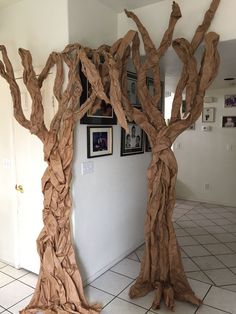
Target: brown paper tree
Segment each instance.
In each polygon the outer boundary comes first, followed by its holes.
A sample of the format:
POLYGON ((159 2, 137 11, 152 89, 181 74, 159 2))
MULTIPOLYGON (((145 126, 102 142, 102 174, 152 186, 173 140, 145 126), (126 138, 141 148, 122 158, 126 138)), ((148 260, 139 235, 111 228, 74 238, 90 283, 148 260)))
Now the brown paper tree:
POLYGON ((83 287, 72 244, 70 223, 71 203, 70 189, 72 174, 71 169, 73 154, 73 133, 76 122, 89 110, 102 100, 111 104, 122 127, 128 130, 123 108, 130 119, 135 121, 148 135, 152 149, 152 160, 148 170, 148 197, 147 216, 145 226, 145 238, 146 248, 140 274, 130 293, 131 298, 142 296, 155 288, 156 292, 153 308, 159 308, 162 295, 166 304, 170 309, 174 309, 174 298, 197 304, 201 301, 195 296, 188 283, 182 265, 179 249, 171 219, 175 202, 175 187, 177 171, 177 164, 171 146, 174 140, 200 116, 202 110, 205 91, 216 75, 219 59, 216 49, 219 37, 214 33, 206 34, 220 0, 213 0, 203 22, 196 31, 191 43, 184 39, 178 39, 173 42, 173 46, 184 65, 181 77, 175 93, 170 124, 167 126, 162 115, 156 108, 161 96, 159 63, 161 57, 171 44, 174 27, 181 14, 178 6, 174 3, 169 25, 158 50, 154 45, 147 32, 139 20, 133 13, 126 11, 127 15, 135 21, 143 40, 147 58, 142 64, 140 54, 138 33, 130 30, 125 37, 119 40, 111 47, 104 45, 95 51, 76 44, 67 46, 61 53, 51 53, 42 72, 37 77, 33 68, 31 55, 29 51, 20 48, 19 52, 24 70, 23 79, 32 100, 31 116, 28 120, 24 114, 22 107, 20 90, 14 75, 14 71, 4 46, 0 46, 3 59, 0 63, 0 75, 8 82, 13 100, 14 116, 19 123, 42 141, 44 146, 44 158, 48 165, 42 179, 42 189, 44 196, 43 220, 44 226, 37 240, 37 246, 41 264, 38 282, 33 296, 29 304, 21 313, 35 313, 39 311, 46 313, 69 313, 90 314, 99 313, 102 308, 98 305, 90 306, 84 296, 83 287), (50 71, 53 66, 57 67, 53 91, 59 107, 48 129, 44 121, 44 105, 42 101, 41 88, 50 71), (143 111, 133 108, 128 99, 126 67, 132 49, 133 62, 137 73, 138 94, 143 111), (78 69, 80 65, 91 86, 91 92, 84 104, 78 105, 82 90, 78 69), (149 69, 153 73, 156 96, 150 96, 146 84, 146 76, 149 69), (205 50, 199 72, 194 53, 204 38, 205 50), (183 91, 186 91, 186 103, 187 117, 181 119, 180 110, 183 91), (68 69, 68 75, 66 80, 64 72, 65 65, 68 69), (120 101, 122 97, 123 109, 120 101), (101 64, 101 56, 104 60, 101 64))
POLYGON ((175 204, 175 189, 177 173, 177 163, 171 145, 179 135, 198 119, 202 111, 205 92, 216 76, 219 64, 219 56, 217 50, 219 36, 213 32, 207 32, 219 4, 220 0, 213 0, 206 14, 202 23, 197 29, 191 41, 182 38, 172 41, 174 28, 181 15, 179 6, 174 2, 168 28, 165 33, 159 47, 156 48, 147 31, 138 18, 134 13, 126 11, 126 15, 135 22, 142 38, 146 55, 143 62, 140 53, 140 41, 137 32, 131 31, 122 39, 112 53, 120 60, 119 66, 122 89, 122 101, 128 117, 143 129, 148 136, 152 150, 152 159, 147 172, 148 188, 148 199, 145 226, 145 252, 142 260, 140 273, 135 283, 130 290, 130 298, 136 298, 146 295, 149 291, 156 290, 152 309, 159 309, 162 298, 169 309, 174 310, 174 300, 188 301, 193 304, 199 305, 201 301, 196 297, 187 280, 181 259, 180 251, 172 221, 172 215, 175 204), (183 64, 183 70, 177 85, 173 102, 170 123, 167 125, 162 114, 157 108, 161 97, 160 66, 160 59, 171 44, 183 64), (133 107, 128 98, 127 89, 127 65, 130 54, 137 74, 137 92, 142 110, 133 107), (146 82, 148 71, 153 73, 155 96, 150 96, 146 82), (199 69, 194 53, 204 40, 205 48, 199 69), (186 93, 186 110, 185 117, 181 117, 180 111, 182 103, 182 93, 186 93))
POLYGON ((19 52, 24 70, 23 75, 23 80, 32 99, 31 115, 29 120, 25 117, 22 107, 20 90, 14 75, 13 69, 4 46, 0 46, 3 59, 0 63, 0 75, 8 82, 13 100, 14 116, 19 123, 42 141, 44 146, 44 158, 48 165, 42 179, 42 191, 44 195, 44 201, 43 218, 44 226, 37 240, 37 247, 41 263, 38 281, 34 294, 28 306, 20 313, 35 313, 40 310, 46 313, 69 313, 92 314, 99 313, 102 308, 98 305, 89 306, 84 295, 82 282, 71 240, 71 229, 70 225, 71 203, 70 189, 72 174, 71 170, 73 154, 73 132, 76 121, 82 117, 97 101, 102 100, 111 103, 121 125, 127 129, 126 119, 120 102, 121 94, 116 64, 108 53, 106 45, 96 50, 85 49, 78 45, 68 45, 62 53, 51 53, 42 72, 37 77, 33 68, 31 55, 29 51, 19 48, 19 52), (56 73, 53 92, 58 104, 58 109, 48 130, 44 122, 44 109, 42 101, 41 88, 52 66, 56 66, 56 73), (78 71, 80 65, 91 86, 91 93, 85 103, 78 106, 82 88, 78 71), (109 82, 110 96, 105 95, 103 82, 109 82), (68 69, 67 85, 65 86, 65 65, 68 69), (99 61, 102 56, 104 60, 102 67, 99 61))

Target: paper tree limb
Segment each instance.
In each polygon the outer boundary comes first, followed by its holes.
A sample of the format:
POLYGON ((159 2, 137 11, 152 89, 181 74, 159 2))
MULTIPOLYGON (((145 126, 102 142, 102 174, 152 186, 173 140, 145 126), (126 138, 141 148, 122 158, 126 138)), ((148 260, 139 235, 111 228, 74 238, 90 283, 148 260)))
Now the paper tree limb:
POLYGON ((32 65, 32 58, 29 51, 23 49, 19 50, 24 70, 23 79, 32 100, 32 105, 30 119, 26 119, 22 108, 20 91, 14 76, 13 69, 4 46, 0 47, 4 59, 0 63, 0 74, 9 84, 13 100, 15 118, 21 125, 40 138, 44 145, 44 159, 48 165, 42 178, 42 191, 44 195, 43 221, 44 226, 37 240, 37 247, 40 258, 40 269, 38 281, 34 294, 29 304, 21 313, 34 313, 38 312, 55 313, 95 314, 101 311, 101 305, 89 305, 84 295, 82 282, 71 240, 70 214, 71 210, 71 189, 73 149, 73 133, 76 121, 82 117, 94 104, 96 99, 100 99, 111 102, 123 126, 127 128, 127 125, 121 103, 121 96, 117 64, 107 52, 108 46, 100 47, 96 54, 105 54, 108 77, 110 81, 110 94, 106 95, 103 83, 104 79, 100 76, 98 59, 94 57, 94 64, 91 58, 92 50, 82 47, 78 44, 67 46, 62 53, 51 53, 44 68, 37 78, 32 65), (54 66, 56 70, 53 93, 58 103, 57 110, 48 130, 45 126, 41 88, 50 71, 54 66), (91 85, 92 93, 83 105, 79 103, 82 90, 78 69, 82 63, 82 69, 91 85), (68 69, 67 85, 64 84, 64 69, 67 65, 68 69))
MULTIPOLYGON (((126 45, 120 58, 123 63, 121 76, 122 96, 124 107, 128 117, 132 118, 148 135, 152 149, 152 159, 147 172, 148 186, 148 194, 147 213, 145 223, 145 253, 141 263, 140 273, 135 283, 130 290, 130 298, 136 298, 146 295, 149 291, 156 290, 152 308, 159 309, 162 299, 170 310, 174 310, 176 300, 186 301, 198 305, 202 303, 190 287, 183 268, 180 251, 172 221, 172 216, 175 204, 175 189, 178 166, 171 146, 176 137, 189 127, 201 114, 205 92, 215 77, 219 66, 219 56, 217 50, 219 36, 214 33, 206 34, 219 4, 219 0, 212 0, 209 9, 205 15, 203 22, 197 29, 191 43, 184 39, 173 40, 173 46, 177 54, 183 63, 183 70, 177 86, 172 108, 171 125, 166 125, 164 118, 158 109, 155 100, 160 99, 160 80, 159 61, 171 44, 175 25, 181 14, 178 5, 174 2, 168 28, 161 42, 160 47, 156 49, 147 31, 138 18, 134 13, 126 11, 127 16, 132 18, 136 24, 144 44, 146 53, 145 60, 141 62, 139 38, 135 34, 130 43, 130 49, 126 45), (130 54, 132 49, 132 60, 136 70, 138 95, 143 111, 132 107, 127 98, 127 76, 126 72, 127 60, 130 54), (155 97, 150 97, 146 84, 146 78, 148 70, 152 71, 155 83, 155 97), (194 52, 205 39, 205 49, 199 72, 194 52), (183 119, 180 114, 180 109, 182 102, 182 95, 186 90, 188 116, 183 119)), ((118 44, 123 47, 127 41, 126 37, 118 44)))

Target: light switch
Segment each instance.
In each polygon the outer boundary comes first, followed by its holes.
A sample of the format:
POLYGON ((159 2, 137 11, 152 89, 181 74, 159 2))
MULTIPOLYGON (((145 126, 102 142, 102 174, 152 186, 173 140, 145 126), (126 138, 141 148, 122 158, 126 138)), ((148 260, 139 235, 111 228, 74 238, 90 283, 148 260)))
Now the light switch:
POLYGON ((82 162, 81 165, 81 174, 84 175, 90 174, 94 172, 94 163, 92 161, 88 161, 86 162, 82 162))
POLYGON ((232 144, 227 144, 226 147, 227 151, 232 151, 232 144))

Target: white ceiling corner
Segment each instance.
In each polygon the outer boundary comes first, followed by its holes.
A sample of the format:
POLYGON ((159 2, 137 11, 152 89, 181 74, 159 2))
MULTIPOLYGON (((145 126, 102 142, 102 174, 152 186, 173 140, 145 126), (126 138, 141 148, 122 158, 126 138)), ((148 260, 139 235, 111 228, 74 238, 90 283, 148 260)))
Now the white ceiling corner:
POLYGON ((132 10, 137 8, 145 6, 159 2, 165 0, 98 0, 99 2, 115 11, 115 12, 119 13, 124 11, 124 9, 132 10))

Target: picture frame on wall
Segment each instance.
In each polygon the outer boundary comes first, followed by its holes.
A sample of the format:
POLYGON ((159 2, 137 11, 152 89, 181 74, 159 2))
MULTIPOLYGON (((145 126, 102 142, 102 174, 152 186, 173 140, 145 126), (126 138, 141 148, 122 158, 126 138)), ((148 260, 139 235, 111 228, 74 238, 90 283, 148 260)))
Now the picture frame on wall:
POLYGON ((182 115, 184 115, 186 111, 186 100, 184 100, 186 99, 182 100, 182 107, 181 105, 182 111, 182 115))
POLYGON ((105 156, 112 155, 113 153, 113 130, 112 126, 88 126, 87 129, 87 158, 91 158, 105 156))
MULTIPOLYGON (((161 98, 159 103, 158 106, 159 111, 164 115, 164 83, 165 82, 161 81, 161 98)), ((149 92, 149 94, 153 97, 155 94, 154 82, 153 78, 149 77, 147 77, 147 85, 149 92)))
POLYGON ((137 107, 141 107, 141 105, 138 98, 137 91, 137 78, 136 73, 135 73, 128 71, 127 74, 127 80, 128 84, 127 89, 128 98, 130 102, 130 103, 137 107))
MULTIPOLYGON (((81 124, 94 125, 116 125, 117 123, 117 119, 114 110, 111 105, 102 100, 96 99, 96 102, 92 108, 88 110, 88 111, 80 121, 81 124)), ((83 90, 82 89, 81 99, 81 103, 83 103, 87 100, 91 93, 91 86, 86 77, 81 70, 79 70, 80 72, 81 82, 83 90)))
POLYGON ((151 152, 152 150, 149 139, 148 138, 147 134, 145 134, 145 151, 147 152, 151 152))
POLYGON ((211 122, 215 122, 215 107, 205 107, 203 108, 202 117, 202 122, 205 123, 211 122))
POLYGON ((222 127, 225 128, 235 128, 236 126, 236 116, 223 116, 222 119, 222 127))
POLYGON ((236 94, 232 95, 225 95, 224 98, 224 106, 225 108, 229 108, 236 107, 236 94))
POLYGON ((126 132, 122 127, 121 132, 121 156, 125 156, 139 154, 143 154, 144 152, 144 140, 143 131, 139 126, 134 123, 128 123, 129 131, 129 133, 126 133, 126 132))

